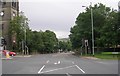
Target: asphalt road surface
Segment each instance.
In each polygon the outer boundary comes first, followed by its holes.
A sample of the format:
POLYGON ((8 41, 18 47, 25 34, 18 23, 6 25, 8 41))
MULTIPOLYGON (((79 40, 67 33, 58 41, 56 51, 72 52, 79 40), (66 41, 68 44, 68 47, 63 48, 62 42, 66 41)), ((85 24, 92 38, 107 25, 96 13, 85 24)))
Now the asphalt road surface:
POLYGON ((2 73, 5 74, 67 74, 65 75, 70 76, 70 74, 118 74, 118 61, 116 60, 108 60, 92 59, 88 59, 75 56, 70 53, 59 53, 55 54, 48 54, 34 55, 30 57, 14 57, 13 59, 7 60, 2 60, 2 73))

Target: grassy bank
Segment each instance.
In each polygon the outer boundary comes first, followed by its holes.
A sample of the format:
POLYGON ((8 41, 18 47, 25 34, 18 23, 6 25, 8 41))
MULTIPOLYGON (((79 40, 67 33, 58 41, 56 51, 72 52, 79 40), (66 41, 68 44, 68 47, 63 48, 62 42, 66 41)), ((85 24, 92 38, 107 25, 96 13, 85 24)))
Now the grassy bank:
POLYGON ((104 59, 108 59, 117 60, 118 59, 118 55, 106 54, 95 54, 96 59, 97 58, 104 59))
POLYGON ((90 54, 84 55, 84 54, 81 56, 94 57, 101 59, 105 59, 116 60, 120 59, 120 55, 119 57, 120 53, 118 54, 114 54, 111 52, 103 52, 101 53, 95 53, 95 55, 94 56, 90 54))

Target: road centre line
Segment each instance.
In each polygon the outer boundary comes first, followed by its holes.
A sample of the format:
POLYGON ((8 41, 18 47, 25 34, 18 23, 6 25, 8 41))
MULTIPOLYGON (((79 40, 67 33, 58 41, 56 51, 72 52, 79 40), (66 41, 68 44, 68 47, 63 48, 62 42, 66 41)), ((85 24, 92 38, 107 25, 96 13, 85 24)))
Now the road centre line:
POLYGON ((56 64, 60 64, 62 62, 59 61, 54 63, 56 66, 56 64))
POLYGON ((58 64, 60 64, 60 61, 58 61, 58 64))
POLYGON ((74 62, 71 63, 74 64, 74 62))
POLYGON ((84 71, 77 65, 75 65, 78 69, 84 73, 86 72, 84 71))
POLYGON ((56 65, 58 63, 53 63, 56 65))
POLYGON ((74 67, 77 65, 72 65, 74 66, 70 66, 62 68, 55 69, 42 72, 40 72, 40 74, 50 72, 60 70, 69 68, 74 67))
POLYGON ((49 63, 49 59, 48 61, 45 62, 48 63, 49 63))
POLYGON ((42 69, 43 70, 45 66, 44 64, 42 67, 38 72, 38 74, 41 73, 42 69))

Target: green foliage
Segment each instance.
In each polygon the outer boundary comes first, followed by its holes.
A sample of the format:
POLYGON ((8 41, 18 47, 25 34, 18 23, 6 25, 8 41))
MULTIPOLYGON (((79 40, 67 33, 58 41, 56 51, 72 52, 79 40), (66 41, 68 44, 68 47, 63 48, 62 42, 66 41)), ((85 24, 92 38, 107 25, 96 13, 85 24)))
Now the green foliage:
POLYGON ((24 34, 25 30, 24 32, 25 25, 27 28, 25 29, 29 29, 28 25, 26 25, 28 24, 24 25, 25 19, 24 21, 22 16, 16 16, 18 17, 14 17, 14 19, 10 21, 9 32, 10 41, 11 45, 11 49, 16 50, 19 50, 19 44, 24 38, 24 34), (13 41, 14 40, 17 42, 13 43, 13 41), (13 49, 13 48, 14 48, 15 49, 13 49))
POLYGON ((72 45, 70 41, 65 41, 67 42, 63 41, 59 41, 59 49, 63 51, 71 51, 72 49, 72 45))
POLYGON ((87 39, 89 42, 90 47, 91 45, 91 37, 92 39, 91 31, 92 27, 91 26, 91 8, 92 8, 93 12, 93 19, 94 33, 95 47, 110 47, 117 46, 120 42, 120 40, 118 36, 119 36, 120 32, 120 25, 118 21, 118 13, 114 10, 100 3, 99 4, 95 4, 94 7, 91 7, 90 6, 86 8, 86 11, 79 14, 79 15, 76 19, 76 25, 73 27, 71 29, 70 39, 72 43, 73 48, 75 49, 79 49, 82 45, 82 38, 83 40, 87 39))
POLYGON ((51 53, 55 51, 53 50, 57 50, 55 48, 57 45, 58 41, 54 32, 47 30, 45 32, 41 31, 37 32, 39 31, 29 31, 28 35, 26 36, 28 37, 27 40, 27 46, 28 46, 31 53, 33 52, 44 53, 51 53))
POLYGON ((54 32, 47 30, 43 33, 43 40, 45 48, 44 50, 46 50, 48 52, 53 52, 54 48, 57 46, 58 42, 58 41, 54 32))
POLYGON ((21 17, 23 16, 18 16, 16 17, 12 20, 10 22, 9 32, 9 36, 11 41, 11 49, 12 49, 18 52, 22 52, 22 41, 24 41, 24 46, 26 41, 26 46, 28 47, 29 51, 29 53, 37 52, 38 53, 48 53, 55 52, 58 48, 58 39, 57 41, 56 35, 55 33, 49 30, 44 31, 46 32, 40 31, 31 31, 28 26, 28 21, 27 23, 28 19, 26 18, 21 17), (14 44, 13 39, 14 37, 16 41, 14 44), (25 38, 26 36, 26 40, 25 42, 25 38))

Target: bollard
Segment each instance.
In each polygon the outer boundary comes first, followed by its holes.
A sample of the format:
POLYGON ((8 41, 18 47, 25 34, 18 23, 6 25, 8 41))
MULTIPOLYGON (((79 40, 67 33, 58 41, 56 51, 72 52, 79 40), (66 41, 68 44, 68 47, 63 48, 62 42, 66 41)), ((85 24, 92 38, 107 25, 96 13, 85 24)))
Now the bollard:
POLYGON ((6 58, 10 58, 9 53, 10 52, 6 52, 6 58))

